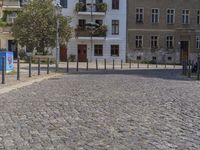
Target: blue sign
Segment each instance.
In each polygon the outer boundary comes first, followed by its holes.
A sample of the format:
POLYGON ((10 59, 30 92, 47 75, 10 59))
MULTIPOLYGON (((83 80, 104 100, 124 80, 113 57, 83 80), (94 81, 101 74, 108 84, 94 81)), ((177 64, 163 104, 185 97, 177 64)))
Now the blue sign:
POLYGON ((13 64, 14 61, 13 56, 13 52, 9 52, 5 51, 7 52, 0 52, 0 71, 2 71, 2 57, 5 57, 5 66, 6 72, 12 72, 14 69, 14 62, 13 64))

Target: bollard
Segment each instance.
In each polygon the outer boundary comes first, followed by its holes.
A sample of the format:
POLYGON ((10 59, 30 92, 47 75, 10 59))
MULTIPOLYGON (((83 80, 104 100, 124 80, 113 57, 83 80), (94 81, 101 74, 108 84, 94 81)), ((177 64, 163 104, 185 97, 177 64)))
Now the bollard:
POLYGON ((40 75, 40 56, 38 59, 38 75, 40 75))
POLYGON ((187 72, 188 68, 187 70, 188 65, 188 61, 186 59, 185 64, 185 68, 184 75, 187 75, 187 72))
POLYGON ((156 68, 158 68, 158 63, 156 59, 156 68))
POLYGON ((123 69, 123 60, 121 60, 121 69, 123 69))
POLYGON ((106 70, 107 69, 106 66, 106 59, 104 59, 104 69, 106 70))
POLYGON ((183 59, 182 61, 182 73, 184 76, 184 67, 185 63, 183 59))
POLYGON ((78 72, 79 70, 79 59, 77 59, 76 71, 78 72))
POLYGON ((32 75, 31 65, 32 61, 31 63, 32 60, 30 55, 29 60, 29 77, 33 76, 32 75))
POLYGON ((67 65, 66 72, 69 72, 69 59, 68 58, 66 59, 67 65))
POLYGON ((129 67, 131 70, 131 59, 129 62, 129 67))
POLYGON ((5 57, 3 55, 2 60, 2 84, 5 84, 5 57))
POLYGON ((96 70, 98 70, 98 60, 96 58, 96 70))
POLYGON ((88 58, 86 61, 86 69, 88 72, 88 58))
POLYGON ((173 66, 175 70, 176 66, 176 62, 174 62, 174 66, 173 66))
POLYGON ((137 68, 141 67, 139 65, 139 59, 137 62, 137 68))
POLYGON ((149 62, 147 62, 147 68, 149 68, 149 62))
POLYGON ((17 60, 17 80, 20 80, 20 57, 18 57, 17 60))
POLYGON ((50 62, 50 58, 47 58, 47 74, 49 74, 49 68, 50 62))
POLYGON ((188 63, 188 78, 191 78, 191 60, 189 60, 188 63))
POLYGON ((115 70, 115 60, 113 58, 113 70, 115 70))
POLYGON ((200 80, 200 56, 198 56, 197 65, 197 80, 200 80))

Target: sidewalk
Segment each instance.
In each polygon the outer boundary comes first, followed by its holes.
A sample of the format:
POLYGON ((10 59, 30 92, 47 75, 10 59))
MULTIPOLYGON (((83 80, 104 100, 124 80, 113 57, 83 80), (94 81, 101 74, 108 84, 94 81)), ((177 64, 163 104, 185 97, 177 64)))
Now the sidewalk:
MULTIPOLYGON (((6 74, 6 78, 5 80, 6 84, 1 84, 2 79, 2 75, 0 71, 0 90, 3 89, 13 86, 24 84, 26 82, 33 82, 38 80, 49 78, 57 75, 59 74, 55 72, 55 64, 50 64, 50 73, 51 74, 47 75, 47 64, 40 64, 41 68, 40 75, 38 75, 38 64, 32 64, 32 76, 30 79, 29 74, 29 64, 27 63, 21 63, 20 66, 20 81, 17 81, 17 65, 15 62, 14 67, 14 72, 9 74, 6 74)), ((174 65, 162 65, 158 64, 156 67, 156 64, 143 64, 131 63, 131 68, 129 63, 123 63, 122 69, 121 66, 121 62, 119 61, 114 62, 114 69, 113 66, 113 62, 107 62, 106 66, 106 70, 105 70, 105 66, 104 62, 100 61, 99 60, 97 70, 96 67, 96 63, 88 63, 88 70, 86 69, 87 67, 87 63, 78 63, 78 70, 81 74, 81 72, 99 71, 123 70, 133 70, 158 69, 181 69, 181 65, 176 65, 175 68, 174 67, 174 65)), ((68 72, 71 73, 77 73, 77 63, 75 62, 69 62, 69 68, 68 72)), ((67 73, 67 63, 62 61, 59 65, 59 73, 67 73)))

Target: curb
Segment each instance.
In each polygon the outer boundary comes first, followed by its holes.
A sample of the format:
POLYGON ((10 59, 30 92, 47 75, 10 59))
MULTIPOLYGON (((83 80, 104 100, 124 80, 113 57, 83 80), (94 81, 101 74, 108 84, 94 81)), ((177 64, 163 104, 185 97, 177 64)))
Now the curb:
POLYGON ((55 74, 46 76, 38 79, 34 79, 30 81, 26 81, 22 83, 17 84, 9 86, 10 87, 6 87, 2 89, 0 89, 0 94, 4 94, 10 92, 10 91, 19 89, 23 87, 28 86, 34 83, 43 81, 44 80, 45 80, 56 77, 61 76, 63 75, 59 73, 60 74, 55 74))

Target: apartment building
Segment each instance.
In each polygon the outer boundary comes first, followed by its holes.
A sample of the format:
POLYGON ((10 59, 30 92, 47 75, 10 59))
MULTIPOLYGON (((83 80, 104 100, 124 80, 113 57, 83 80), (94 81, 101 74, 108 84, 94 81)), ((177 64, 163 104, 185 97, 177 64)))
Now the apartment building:
POLYGON ((180 63, 184 58, 185 60, 190 59, 195 60, 200 52, 200 0, 136 0, 128 0, 128 32, 127 36, 128 50, 127 55, 128 59, 136 60, 160 62, 175 63, 173 62, 180 63))
POLYGON ((127 6, 126 0, 60 0, 60 4, 62 5, 62 14, 65 16, 71 16, 72 20, 71 24, 74 29, 73 35, 68 43, 67 48, 61 48, 60 54, 61 58, 61 61, 68 57, 75 56, 79 61, 84 62, 88 59, 90 61, 95 61, 96 59, 101 60, 105 59, 110 60, 117 59, 121 60, 121 59, 125 61, 126 57, 126 20, 127 6), (67 56, 64 55, 67 54, 67 56))

